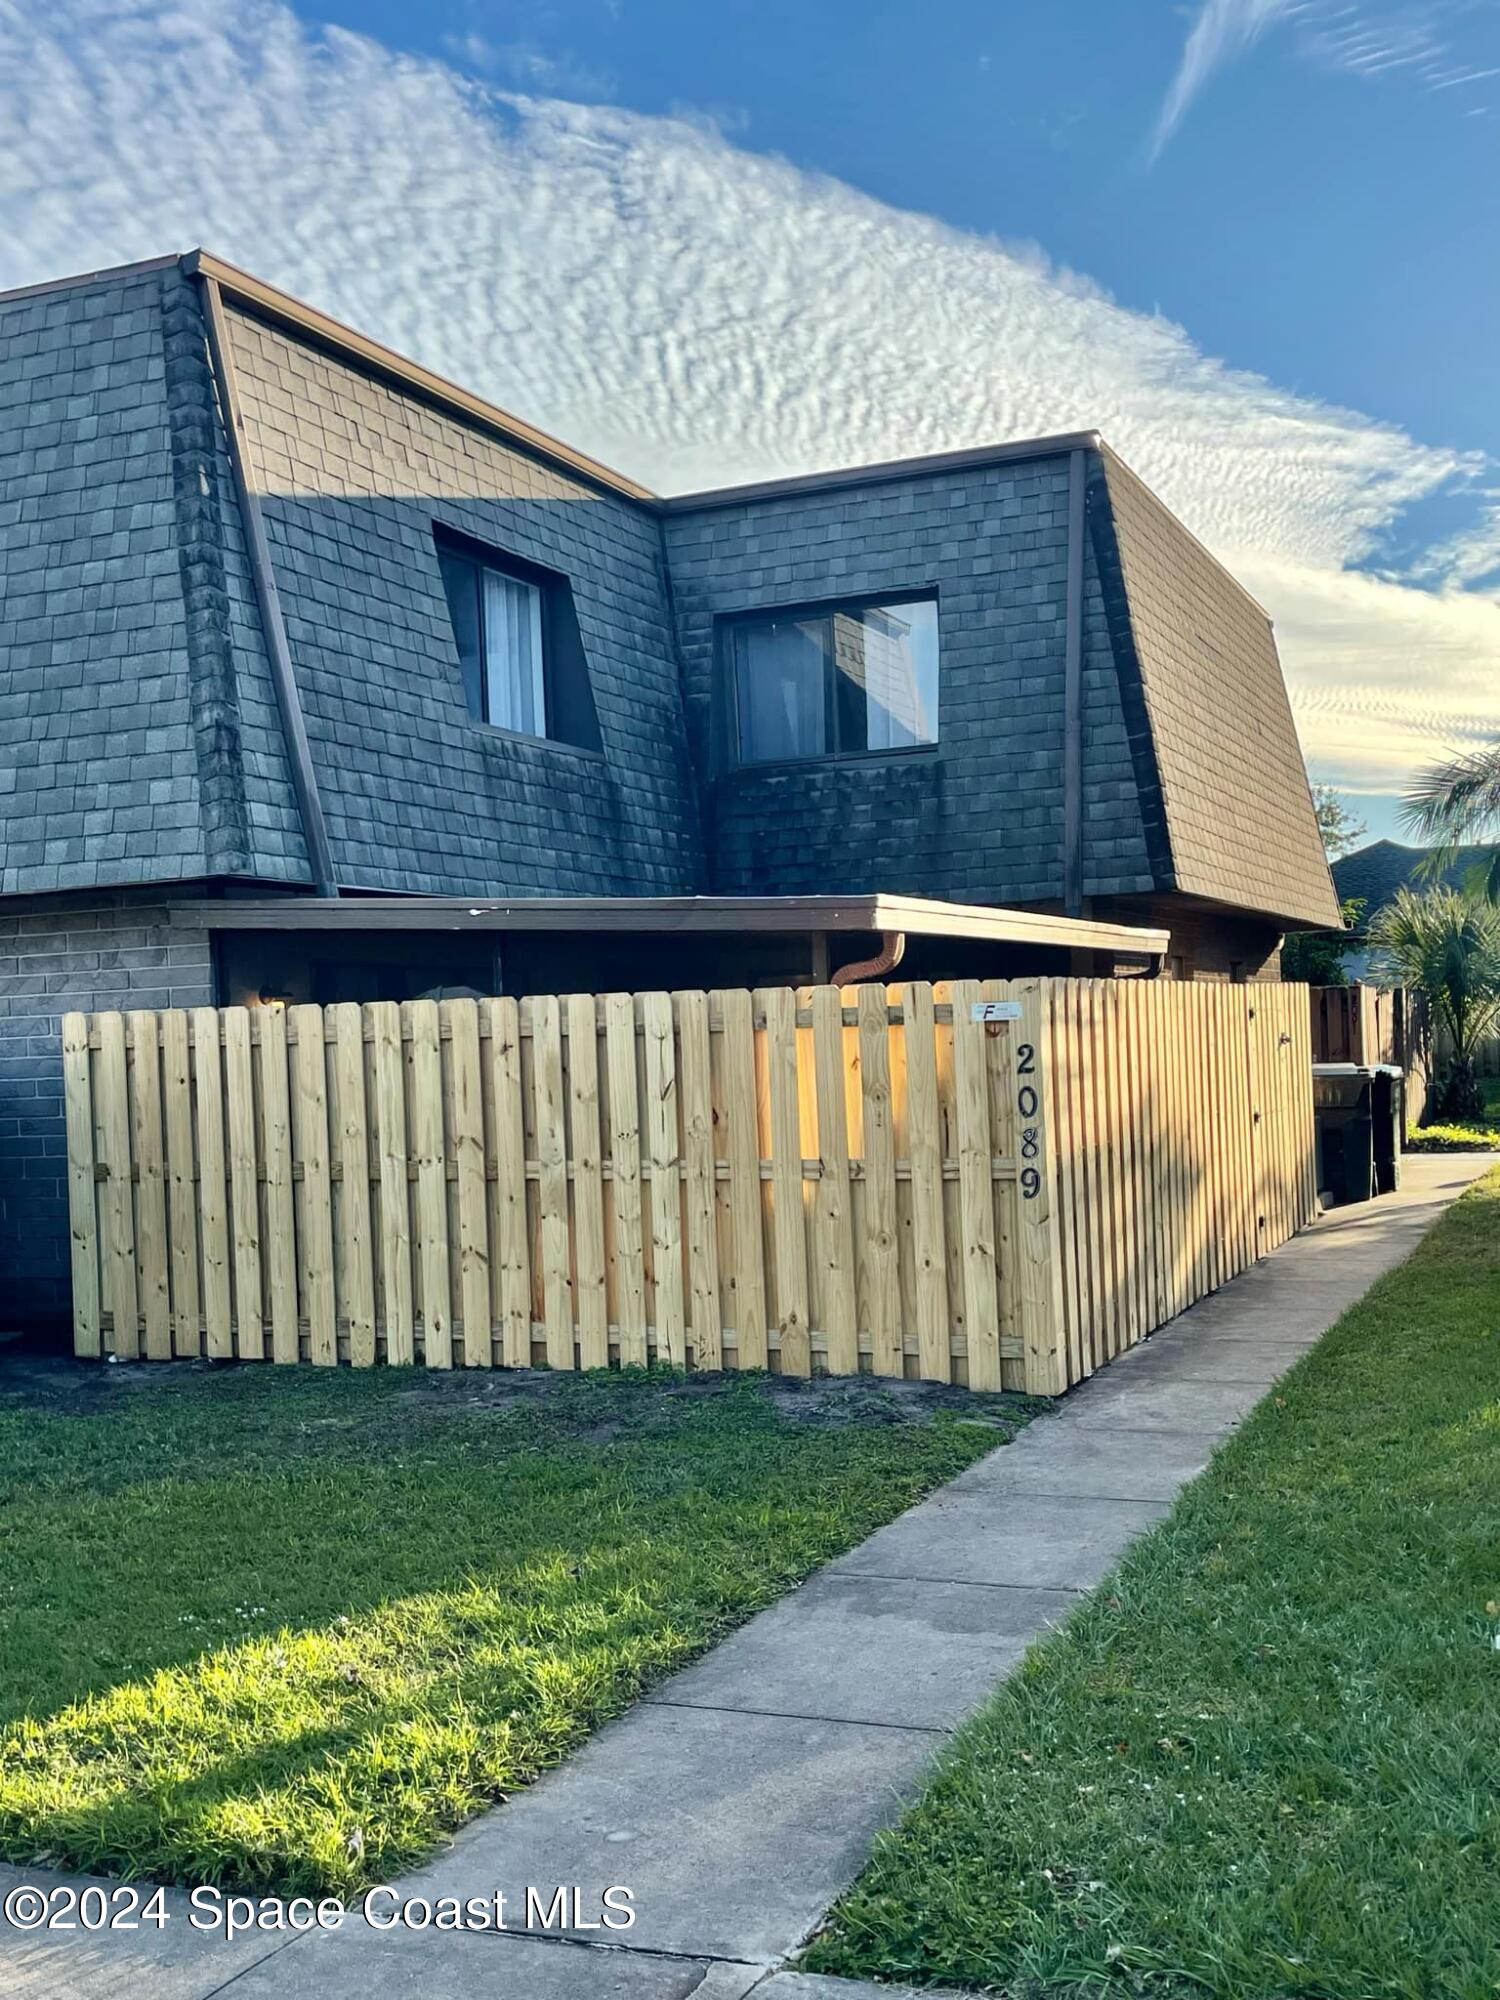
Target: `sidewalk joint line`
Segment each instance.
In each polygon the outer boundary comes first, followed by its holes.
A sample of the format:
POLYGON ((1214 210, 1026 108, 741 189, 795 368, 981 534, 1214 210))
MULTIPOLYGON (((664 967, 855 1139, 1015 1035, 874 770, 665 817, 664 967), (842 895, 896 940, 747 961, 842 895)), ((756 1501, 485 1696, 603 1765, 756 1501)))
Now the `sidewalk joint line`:
POLYGON ((951 1735, 953 1725, 921 1725, 856 1718, 742 1707, 728 1707, 722 1704, 672 1700, 648 1694, 642 1698, 642 1706, 664 1707, 702 1714, 748 1715, 781 1721, 804 1721, 835 1726, 889 1730, 899 1733, 939 1737, 951 1735))
MULTIPOLYGON (((1080 1596, 1094 1586, 1067 1586, 1008 1582, 947 1576, 921 1576, 877 1570, 830 1570, 824 1573, 823 1580, 831 1582, 892 1581, 918 1584, 931 1584, 968 1587, 985 1590, 1035 1592, 1072 1598, 1080 1596)), ((1100 1572, 1101 1576, 1108 1573, 1107 1568, 1100 1572)))

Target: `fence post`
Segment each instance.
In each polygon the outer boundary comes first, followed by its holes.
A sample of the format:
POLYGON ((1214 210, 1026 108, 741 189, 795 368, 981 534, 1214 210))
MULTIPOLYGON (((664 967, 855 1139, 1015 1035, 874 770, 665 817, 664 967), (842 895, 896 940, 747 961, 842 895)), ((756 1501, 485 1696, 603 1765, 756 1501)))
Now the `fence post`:
POLYGON ((62 1041, 65 1090, 65 1121, 70 1219, 72 1295, 74 1314, 74 1354, 94 1358, 101 1354, 99 1244, 88 1016, 72 1011, 63 1016, 62 1041))
POLYGON ((1018 1180, 1018 1293, 1025 1389, 1031 1393, 1057 1395, 1068 1387, 1063 1308, 1061 1246, 1057 1223, 1057 1166, 1052 1135, 1053 1080, 1050 1061, 1049 1015, 1053 1000, 1053 981, 1029 980, 1017 984, 1021 1005, 1013 1069, 1018 1180))

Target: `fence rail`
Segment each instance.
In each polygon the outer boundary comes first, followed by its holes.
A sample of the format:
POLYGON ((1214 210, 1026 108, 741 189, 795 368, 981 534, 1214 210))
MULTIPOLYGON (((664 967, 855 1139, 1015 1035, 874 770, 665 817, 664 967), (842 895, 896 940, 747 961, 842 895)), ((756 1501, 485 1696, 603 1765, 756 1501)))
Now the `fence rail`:
POLYGON ((76 1347, 81 1354, 576 1368, 658 1359, 691 1366, 892 1374, 1057 1393, 1299 1227, 1314 1209, 1307 1008, 1300 989, 1034 980, 892 987, 736 990, 66 1016, 63 1033, 76 1347))

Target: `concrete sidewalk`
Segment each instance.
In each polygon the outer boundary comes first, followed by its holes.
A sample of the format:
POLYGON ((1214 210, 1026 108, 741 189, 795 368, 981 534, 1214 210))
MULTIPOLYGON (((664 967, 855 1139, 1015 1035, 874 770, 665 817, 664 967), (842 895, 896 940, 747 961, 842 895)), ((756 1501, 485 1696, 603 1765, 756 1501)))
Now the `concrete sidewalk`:
MULTIPOLYGON (((492 1898, 497 1889, 519 1911, 528 1886, 577 1885, 586 1918, 610 1884, 633 1892, 634 1927, 539 1937, 507 1932, 376 1931, 354 1915, 336 1932, 224 1944, 183 1925, 121 1937, 20 1938, 0 1924, 0 2000, 23 1994, 82 2000, 129 1990, 165 2000, 279 2000, 419 1996, 424 2000, 687 2000, 734 2000, 755 1985, 761 2000, 817 2000, 858 1989, 778 1971, 858 1871, 876 1832, 898 1814, 945 1734, 1011 1670, 1030 1643, 1105 1575, 1130 1540, 1165 1514, 1177 1492, 1262 1394, 1376 1278, 1408 1254, 1445 1206, 1491 1163, 1486 1156, 1413 1156, 1401 1195, 1329 1216, 1068 1396, 1060 1407, 746 1625, 599 1734, 523 1795, 472 1823, 439 1858, 394 1886, 400 1896, 492 1898)), ((42 1879, 38 1870, 0 1870, 0 1887, 42 1879)))

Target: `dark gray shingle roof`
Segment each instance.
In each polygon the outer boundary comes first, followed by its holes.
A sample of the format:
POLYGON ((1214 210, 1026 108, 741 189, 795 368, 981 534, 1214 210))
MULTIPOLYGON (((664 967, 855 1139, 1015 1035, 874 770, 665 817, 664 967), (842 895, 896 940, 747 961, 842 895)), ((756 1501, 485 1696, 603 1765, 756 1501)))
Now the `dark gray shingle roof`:
MULTIPOLYGON (((1381 839, 1332 863, 1332 876, 1340 899, 1361 898, 1366 904, 1360 923, 1367 923, 1404 885, 1419 889, 1431 885, 1419 872, 1429 850, 1381 839)), ((1437 878, 1450 887, 1461 888, 1476 863, 1487 862, 1495 850, 1485 846, 1470 846, 1459 849, 1456 858, 1437 878)))

